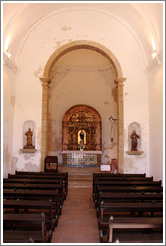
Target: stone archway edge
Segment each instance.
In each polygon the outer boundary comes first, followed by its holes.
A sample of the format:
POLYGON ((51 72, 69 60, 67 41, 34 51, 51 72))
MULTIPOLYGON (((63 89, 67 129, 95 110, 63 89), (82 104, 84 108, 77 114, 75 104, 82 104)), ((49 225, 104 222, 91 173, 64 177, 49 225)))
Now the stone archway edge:
POLYGON ((74 41, 64 45, 58 49, 51 55, 46 64, 43 74, 43 78, 49 78, 50 71, 52 67, 59 58, 68 52, 75 49, 84 48, 90 49, 94 50, 98 52, 107 58, 114 66, 117 74, 116 76, 119 78, 123 78, 123 75, 121 67, 119 62, 115 55, 107 48, 104 46, 98 43, 91 41, 85 40, 81 40, 79 41, 74 41))
POLYGON ((108 58, 113 65, 114 65, 117 76, 114 82, 117 84, 118 94, 118 150, 118 171, 122 173, 123 173, 124 146, 124 123, 123 100, 123 82, 127 79, 123 77, 122 70, 120 64, 118 60, 112 52, 104 46, 94 42, 88 41, 76 41, 65 45, 60 48, 54 52, 47 62, 43 73, 43 77, 39 79, 42 81, 42 115, 41 138, 41 170, 43 170, 44 166, 44 160, 47 154, 47 132, 48 110, 48 92, 51 81, 49 75, 52 67, 58 59, 66 53, 72 50, 80 48, 85 48, 95 50, 103 55, 108 58))

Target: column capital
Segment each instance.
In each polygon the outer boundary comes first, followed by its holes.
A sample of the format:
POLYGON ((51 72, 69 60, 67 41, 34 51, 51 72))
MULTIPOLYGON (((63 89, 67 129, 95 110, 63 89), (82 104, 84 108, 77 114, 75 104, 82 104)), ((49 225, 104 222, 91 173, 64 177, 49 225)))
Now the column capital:
POLYGON ((119 85, 123 85, 123 82, 127 79, 123 77, 121 78, 117 77, 114 81, 115 84, 119 85))
POLYGON ((42 81, 42 86, 50 86, 51 82, 51 79, 50 78, 46 78, 43 77, 39 79, 42 81))

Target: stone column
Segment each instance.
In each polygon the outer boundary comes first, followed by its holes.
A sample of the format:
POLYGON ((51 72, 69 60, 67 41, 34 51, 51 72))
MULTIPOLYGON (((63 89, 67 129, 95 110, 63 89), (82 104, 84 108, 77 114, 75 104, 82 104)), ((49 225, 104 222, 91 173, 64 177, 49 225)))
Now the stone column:
POLYGON ((117 91, 118 101, 118 120, 118 171, 119 173, 123 173, 124 168, 123 164, 124 160, 124 107, 123 102, 124 98, 123 93, 123 82, 127 79, 125 78, 116 78, 114 82, 117 84, 117 88, 118 92, 117 91))
POLYGON ((48 91, 50 82, 51 82, 49 78, 40 78, 40 79, 42 82, 42 118, 41 135, 41 171, 44 171, 44 160, 47 154, 47 135, 48 117, 48 91))

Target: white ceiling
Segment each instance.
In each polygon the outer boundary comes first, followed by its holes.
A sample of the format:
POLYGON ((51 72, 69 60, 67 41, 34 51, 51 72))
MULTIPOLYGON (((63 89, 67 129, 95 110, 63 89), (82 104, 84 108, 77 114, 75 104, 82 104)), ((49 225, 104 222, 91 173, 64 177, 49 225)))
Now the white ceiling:
POLYGON ((152 54, 152 38, 154 39, 156 46, 158 54, 162 54, 163 50, 163 12, 165 9, 162 2, 104 2, 89 2, 85 3, 77 2, 62 3, 46 2, 34 2, 28 3, 25 1, 15 3, 9 2, 2 2, 3 6, 3 44, 5 44, 7 37, 10 37, 10 50, 17 55, 22 42, 26 36, 28 32, 34 28, 36 24, 40 24, 42 22, 47 18, 53 15, 57 15, 62 12, 74 10, 85 10, 87 9, 93 11, 99 12, 105 15, 109 15, 111 16, 120 22, 125 26, 139 38, 139 41, 148 56, 152 54))

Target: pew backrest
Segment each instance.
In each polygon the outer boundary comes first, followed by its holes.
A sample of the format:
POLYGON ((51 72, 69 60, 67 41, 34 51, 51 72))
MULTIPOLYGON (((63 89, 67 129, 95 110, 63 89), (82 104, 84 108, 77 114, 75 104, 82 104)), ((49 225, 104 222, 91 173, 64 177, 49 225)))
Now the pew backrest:
POLYGON ((133 228, 140 229, 152 229, 156 228, 161 230, 162 232, 163 224, 163 218, 161 217, 150 217, 142 218, 144 217, 139 217, 115 218, 117 217, 113 218, 111 215, 109 222, 109 242, 112 243, 113 243, 113 230, 116 229, 135 229, 133 228))

